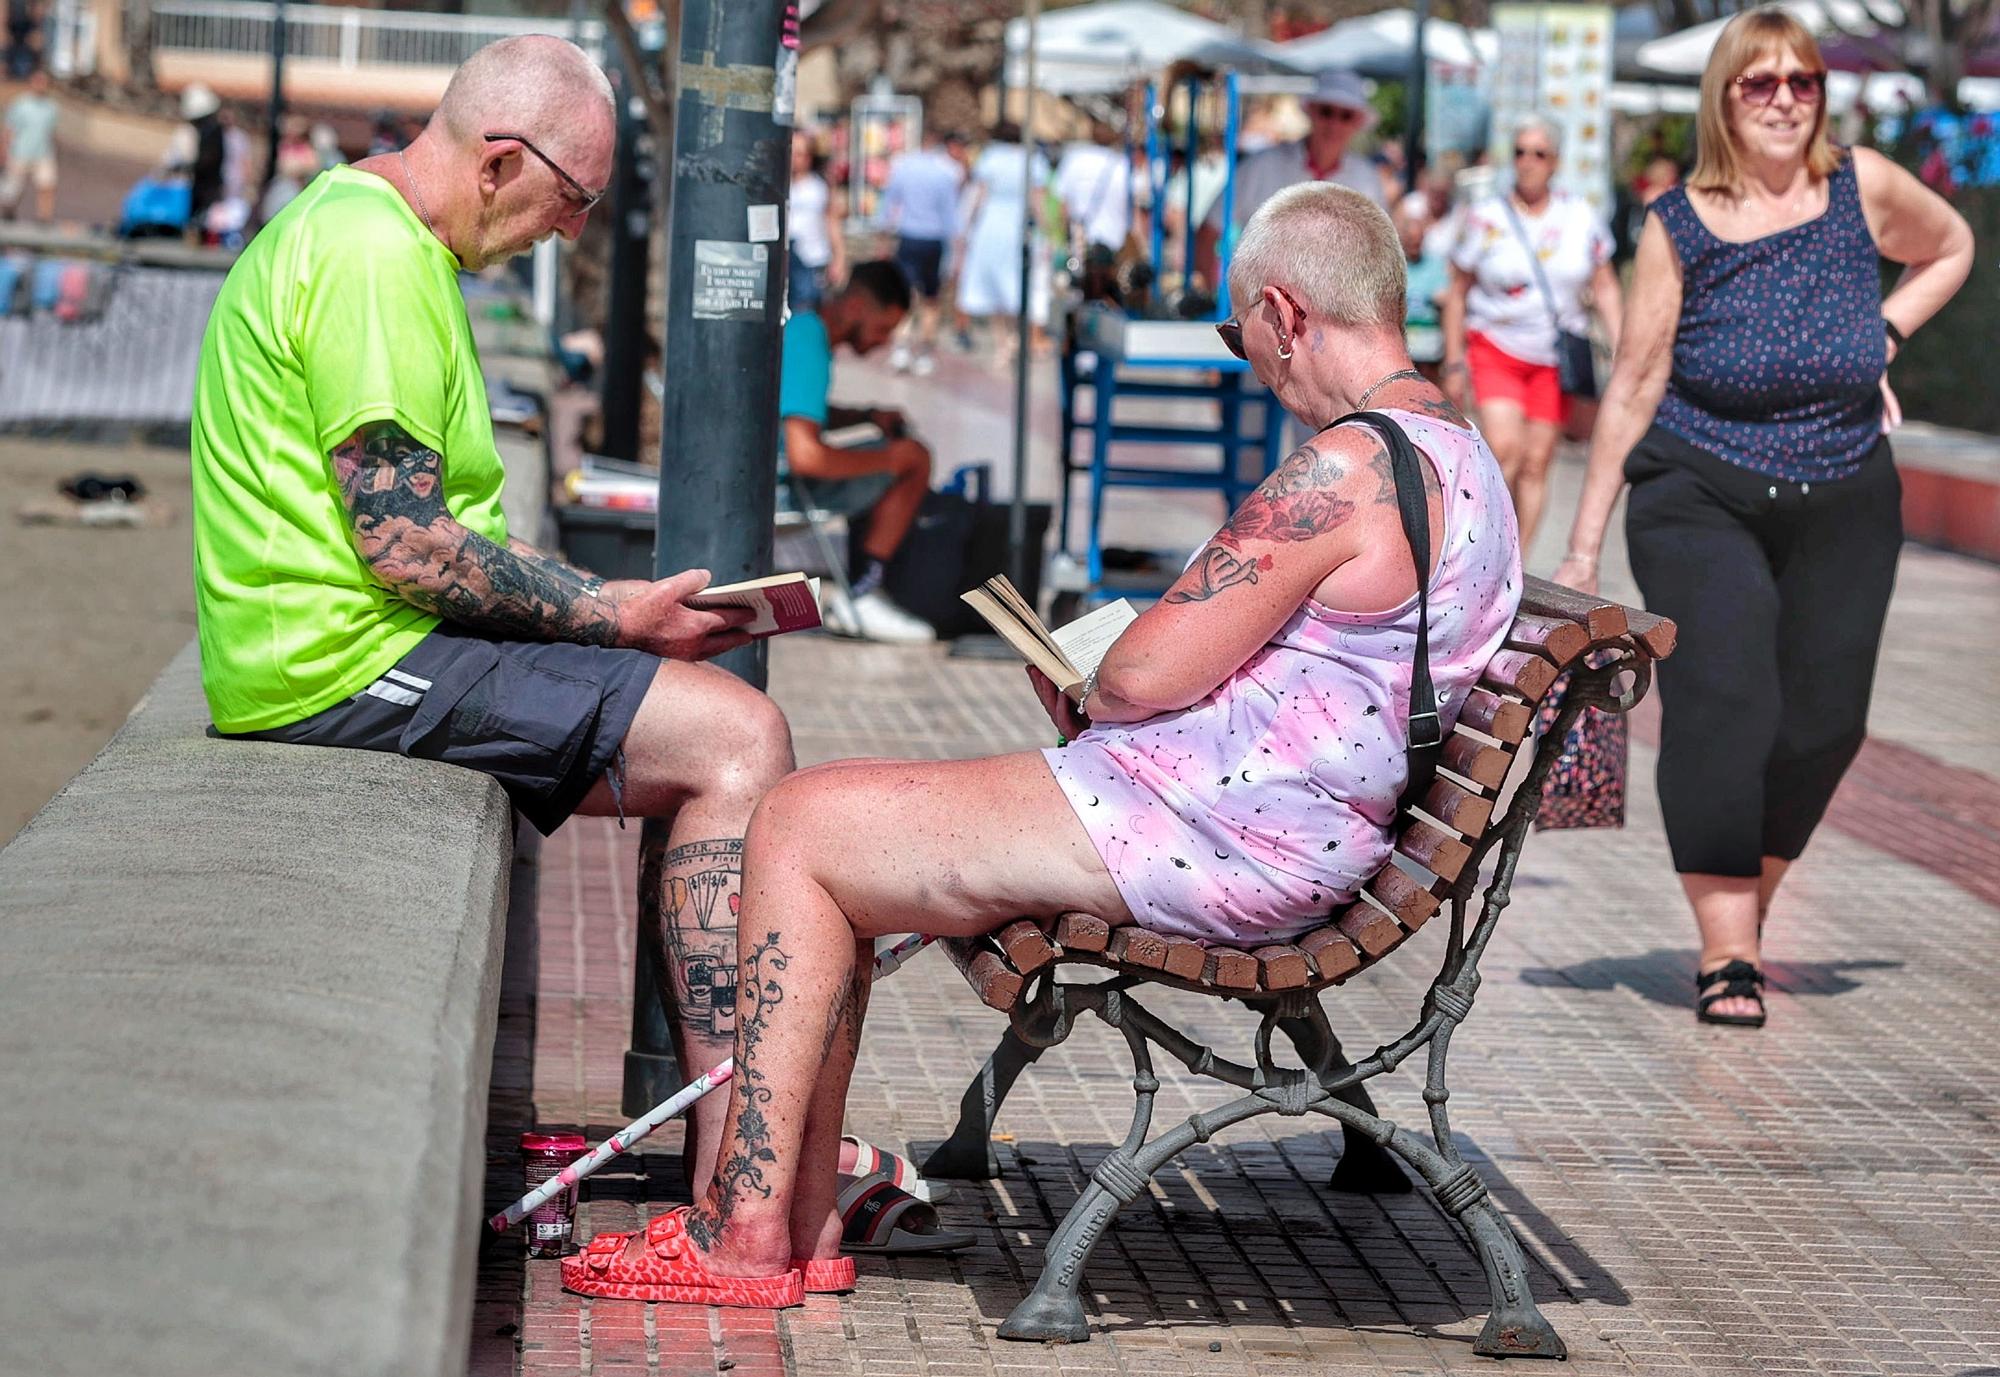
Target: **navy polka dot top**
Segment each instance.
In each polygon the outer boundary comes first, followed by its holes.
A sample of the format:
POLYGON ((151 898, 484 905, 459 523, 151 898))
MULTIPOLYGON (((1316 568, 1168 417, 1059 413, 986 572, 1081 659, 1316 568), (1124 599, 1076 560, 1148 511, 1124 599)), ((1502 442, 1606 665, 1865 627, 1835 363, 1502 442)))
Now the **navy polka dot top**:
POLYGON ((1656 415, 1658 425, 1733 464, 1796 483, 1848 477, 1859 469, 1881 435, 1882 404, 1878 384, 1887 362, 1878 252, 1863 215, 1852 156, 1845 156, 1829 180, 1829 208, 1809 222, 1744 243, 1721 240, 1702 223, 1682 185, 1661 196, 1652 207, 1670 236, 1683 268, 1683 294, 1669 386, 1656 415))

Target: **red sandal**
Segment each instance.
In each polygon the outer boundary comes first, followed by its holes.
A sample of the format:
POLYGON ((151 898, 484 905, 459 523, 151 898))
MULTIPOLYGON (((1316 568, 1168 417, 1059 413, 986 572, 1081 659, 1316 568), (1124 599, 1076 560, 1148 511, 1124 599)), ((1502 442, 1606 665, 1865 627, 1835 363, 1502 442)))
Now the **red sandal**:
POLYGON ((685 1217, 691 1206, 680 1206, 652 1219, 645 1228, 646 1254, 635 1261, 625 1256, 631 1233, 601 1233, 577 1256, 562 1260, 563 1289, 587 1296, 646 1301, 778 1309, 803 1304, 805 1290, 801 1273, 795 1268, 775 1277, 745 1278, 719 1276, 709 1271, 685 1230, 685 1217))
POLYGON ((822 1259, 795 1259, 793 1265, 800 1270, 805 1292, 809 1294, 844 1294, 856 1289, 858 1270, 854 1259, 845 1255, 822 1259))

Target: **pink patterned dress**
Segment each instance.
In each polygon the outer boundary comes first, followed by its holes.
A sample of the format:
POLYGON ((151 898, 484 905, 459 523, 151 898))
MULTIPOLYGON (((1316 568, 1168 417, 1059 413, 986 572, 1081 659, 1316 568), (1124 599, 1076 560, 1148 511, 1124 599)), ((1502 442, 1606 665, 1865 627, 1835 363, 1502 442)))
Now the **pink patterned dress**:
MULTIPOLYGON (((1065 748, 1047 750, 1044 757, 1138 922, 1147 929, 1236 947, 1286 941, 1318 925, 1387 860, 1395 805, 1406 779, 1408 699, 1417 611, 1415 595, 1399 607, 1370 615, 1337 611, 1308 599, 1270 641, 1200 703, 1140 723, 1095 725, 1065 748)), ((1430 659, 1443 722, 1448 730, 1487 661, 1501 645, 1522 596, 1519 540, 1509 495, 1491 452, 1478 436, 1409 411, 1392 414, 1439 475, 1443 496, 1443 536, 1430 588, 1430 659)))

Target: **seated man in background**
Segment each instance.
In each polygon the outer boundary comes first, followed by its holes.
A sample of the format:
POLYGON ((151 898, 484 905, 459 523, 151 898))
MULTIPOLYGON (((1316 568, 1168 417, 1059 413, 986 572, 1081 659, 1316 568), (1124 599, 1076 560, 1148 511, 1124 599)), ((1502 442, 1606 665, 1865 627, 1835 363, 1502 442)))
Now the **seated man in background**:
POLYGON ((780 395, 780 458, 802 500, 813 508, 853 517, 866 513, 865 566, 848 595, 835 589, 824 611, 825 625, 837 633, 886 642, 917 643, 935 640, 933 628, 894 604, 883 590, 886 567, 907 536, 931 481, 931 454, 924 445, 905 435, 902 414, 888 409, 863 410, 829 405, 833 347, 839 344, 864 355, 886 344, 906 317, 912 300, 908 283, 894 263, 878 260, 854 267, 845 284, 812 309, 795 311, 784 327, 780 395), (883 436, 870 445, 845 449, 828 443, 825 431, 865 423, 877 425, 883 436))

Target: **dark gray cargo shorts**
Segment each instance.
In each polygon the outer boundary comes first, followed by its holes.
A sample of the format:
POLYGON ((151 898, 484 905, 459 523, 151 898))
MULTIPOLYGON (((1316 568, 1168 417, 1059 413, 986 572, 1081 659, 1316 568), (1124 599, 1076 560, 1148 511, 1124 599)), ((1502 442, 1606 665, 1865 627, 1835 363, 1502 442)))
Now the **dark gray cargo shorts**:
POLYGON ((449 624, 438 627, 382 677, 345 701, 297 723, 229 738, 390 752, 443 761, 486 773, 502 785, 519 811, 546 836, 568 819, 597 780, 609 772, 614 794, 623 794, 622 744, 661 662, 657 656, 637 650, 495 640, 449 624))

